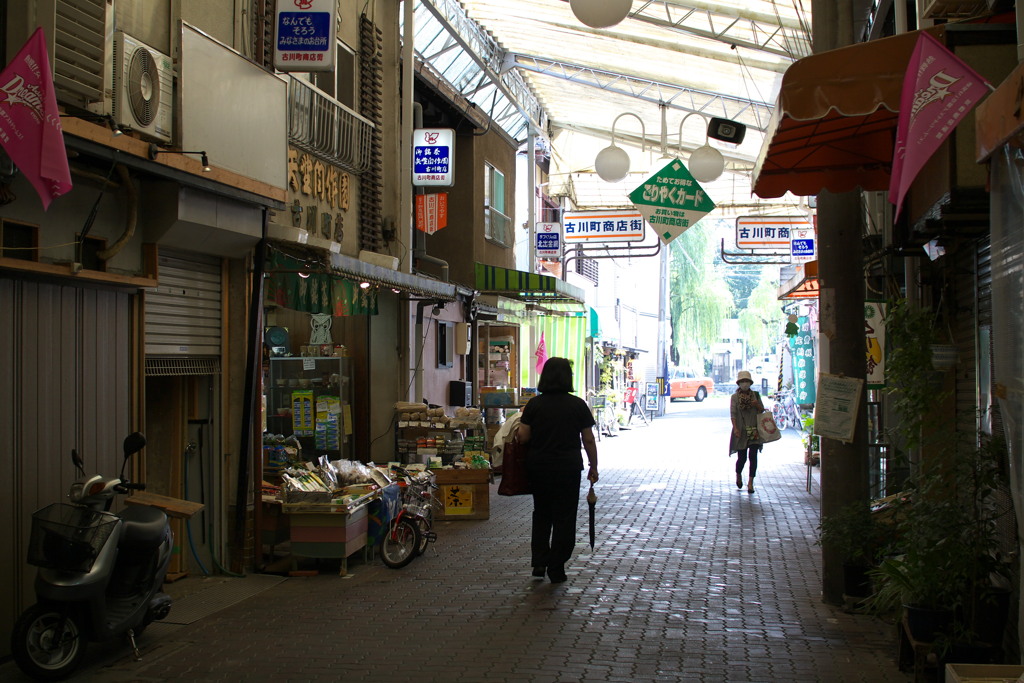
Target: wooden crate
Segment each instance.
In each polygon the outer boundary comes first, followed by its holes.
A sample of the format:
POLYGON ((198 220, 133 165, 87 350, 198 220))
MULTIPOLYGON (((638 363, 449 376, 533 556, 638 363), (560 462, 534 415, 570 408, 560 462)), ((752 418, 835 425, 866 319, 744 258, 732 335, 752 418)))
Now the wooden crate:
POLYGON ((489 518, 489 503, 490 471, 486 469, 434 470, 443 508, 437 516, 438 520, 480 520, 489 518))

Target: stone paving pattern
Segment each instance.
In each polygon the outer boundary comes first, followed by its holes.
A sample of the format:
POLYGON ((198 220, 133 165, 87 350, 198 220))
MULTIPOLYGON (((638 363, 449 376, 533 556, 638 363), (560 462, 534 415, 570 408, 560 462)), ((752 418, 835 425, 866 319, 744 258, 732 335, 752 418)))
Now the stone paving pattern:
POLYGON ((147 656, 137 664, 120 651, 111 663, 84 671, 80 681, 301 681, 322 680, 517 683, 675 681, 724 682, 870 682, 911 680, 895 667, 895 627, 871 617, 847 613, 820 601, 820 550, 814 545, 819 503, 817 485, 807 494, 799 438, 792 431, 764 452, 754 494, 736 490, 731 458, 724 455, 728 422, 719 397, 700 404, 674 404, 666 417, 599 442, 601 480, 596 488, 598 537, 593 553, 586 541, 586 502, 581 500, 579 540, 567 583, 557 585, 530 577, 529 555, 530 497, 491 497, 491 519, 439 523, 437 543, 405 569, 389 570, 377 560, 350 562, 350 577, 337 577, 337 565, 323 562, 320 576, 290 579, 258 595, 184 627, 155 624, 141 640, 147 656))

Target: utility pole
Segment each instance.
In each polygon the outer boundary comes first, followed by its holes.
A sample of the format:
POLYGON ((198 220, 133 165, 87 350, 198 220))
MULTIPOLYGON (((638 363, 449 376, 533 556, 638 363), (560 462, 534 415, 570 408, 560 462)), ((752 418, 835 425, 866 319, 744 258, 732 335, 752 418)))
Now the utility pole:
MULTIPOLYGON (((836 194, 823 190, 818 196, 820 345, 826 352, 821 354, 826 364, 820 371, 854 378, 866 379, 864 328, 864 279, 862 257, 863 209, 859 190, 836 194)), ((866 392, 862 391, 854 440, 850 444, 827 438, 821 438, 821 517, 832 516, 852 503, 865 502, 869 496, 866 415, 866 392)), ((854 42, 852 0, 812 0, 814 53, 845 47, 854 42)), ((832 549, 824 548, 822 554, 822 597, 826 603, 841 604, 844 591, 842 563, 849 558, 832 549)))

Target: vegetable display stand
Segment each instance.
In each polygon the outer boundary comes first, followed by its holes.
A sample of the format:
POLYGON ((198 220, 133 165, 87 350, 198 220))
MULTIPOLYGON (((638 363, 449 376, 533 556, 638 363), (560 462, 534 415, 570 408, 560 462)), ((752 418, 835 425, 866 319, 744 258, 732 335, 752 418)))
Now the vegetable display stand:
POLYGON ((436 517, 440 520, 484 520, 489 518, 489 492, 490 470, 481 468, 479 469, 442 469, 434 470, 442 504, 441 512, 436 517))
POLYGON ((296 556, 318 559, 341 559, 339 575, 344 576, 348 573, 348 559, 353 553, 367 548, 368 512, 367 505, 371 497, 367 495, 366 502, 358 506, 349 507, 329 504, 319 505, 306 504, 284 505, 284 510, 289 519, 291 553, 296 556))

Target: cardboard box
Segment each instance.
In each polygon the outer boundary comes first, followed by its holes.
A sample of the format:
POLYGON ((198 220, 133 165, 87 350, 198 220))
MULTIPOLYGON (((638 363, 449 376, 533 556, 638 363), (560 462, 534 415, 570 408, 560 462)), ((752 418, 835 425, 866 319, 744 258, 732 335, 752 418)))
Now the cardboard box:
POLYGON ((965 664, 948 663, 946 667, 946 673, 945 680, 949 683, 1016 683, 1024 680, 1024 666, 1017 665, 965 664))

